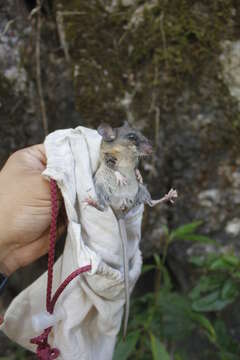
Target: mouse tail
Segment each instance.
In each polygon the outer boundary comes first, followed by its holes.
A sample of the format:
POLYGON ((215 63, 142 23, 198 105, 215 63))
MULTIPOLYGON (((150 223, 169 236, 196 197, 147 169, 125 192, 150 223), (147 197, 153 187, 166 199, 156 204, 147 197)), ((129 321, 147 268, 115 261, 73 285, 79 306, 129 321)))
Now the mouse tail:
POLYGON ((127 235, 125 223, 124 219, 121 218, 118 220, 120 233, 122 243, 123 257, 124 274, 125 294, 125 308, 123 324, 123 340, 125 340, 127 332, 129 314, 130 310, 130 300, 129 279, 129 267, 127 253, 127 235))

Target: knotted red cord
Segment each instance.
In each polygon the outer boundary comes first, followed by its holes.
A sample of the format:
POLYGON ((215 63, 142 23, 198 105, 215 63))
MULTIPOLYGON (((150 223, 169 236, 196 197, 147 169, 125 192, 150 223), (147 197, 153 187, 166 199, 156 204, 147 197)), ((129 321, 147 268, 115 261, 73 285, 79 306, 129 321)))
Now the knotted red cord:
MULTIPOLYGON (((53 313, 56 302, 63 291, 66 287, 74 278, 82 273, 86 272, 91 270, 91 265, 84 266, 72 272, 57 289, 53 297, 52 295, 53 270, 55 251, 55 246, 57 231, 57 218, 58 214, 57 197, 57 186, 55 180, 51 179, 50 181, 51 197, 51 214, 50 237, 50 243, 48 257, 48 275, 47 284, 46 305, 47 311, 51 314, 53 313)), ((58 357, 60 352, 57 348, 52 348, 48 343, 48 336, 51 331, 52 327, 48 327, 48 328, 44 330, 42 334, 36 337, 31 339, 30 342, 37 345, 37 355, 38 359, 43 360, 53 360, 58 357)))

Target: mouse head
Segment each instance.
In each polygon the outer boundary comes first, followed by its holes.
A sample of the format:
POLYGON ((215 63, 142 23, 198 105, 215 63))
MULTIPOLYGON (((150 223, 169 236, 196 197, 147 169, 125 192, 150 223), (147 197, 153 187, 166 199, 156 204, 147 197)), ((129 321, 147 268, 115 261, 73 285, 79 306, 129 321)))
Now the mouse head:
POLYGON ((153 151, 152 145, 148 139, 139 131, 130 127, 126 120, 122 126, 117 128, 113 128, 109 125, 104 123, 99 126, 97 130, 100 135, 101 135, 103 139, 103 143, 108 144, 108 146, 113 148, 117 147, 118 149, 127 150, 136 156, 144 156, 151 155, 153 151))

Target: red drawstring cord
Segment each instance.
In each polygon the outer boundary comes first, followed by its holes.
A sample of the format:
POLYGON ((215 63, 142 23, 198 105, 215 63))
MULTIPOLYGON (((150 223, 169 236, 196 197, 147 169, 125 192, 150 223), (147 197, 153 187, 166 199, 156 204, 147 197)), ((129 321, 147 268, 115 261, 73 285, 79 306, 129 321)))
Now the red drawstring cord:
POLYGON ((48 312, 52 313, 50 309, 51 305, 52 286, 53 276, 53 269, 55 254, 55 245, 57 234, 57 218, 58 214, 57 195, 57 188, 56 183, 55 181, 51 179, 50 181, 51 199, 51 207, 52 205, 51 214, 50 239, 48 258, 48 273, 47 286, 46 303, 46 307, 48 312))
MULTIPOLYGON (((66 287, 74 278, 82 273, 86 272, 91 270, 91 265, 84 266, 72 272, 63 282, 58 288, 55 293, 53 297, 52 296, 53 267, 54 263, 55 250, 55 246, 57 231, 57 218, 58 214, 57 197, 57 186, 55 180, 51 179, 50 181, 51 197, 51 203, 52 209, 51 214, 50 237, 50 243, 48 257, 48 273, 47 286, 46 305, 47 311, 51 314, 53 313, 55 304, 61 294, 66 287)), ((38 359, 43 360, 51 360, 56 359, 59 355, 59 350, 56 348, 51 348, 48 342, 48 336, 52 328, 52 327, 45 329, 42 334, 36 337, 31 339, 30 342, 37 345, 37 355, 38 359)))

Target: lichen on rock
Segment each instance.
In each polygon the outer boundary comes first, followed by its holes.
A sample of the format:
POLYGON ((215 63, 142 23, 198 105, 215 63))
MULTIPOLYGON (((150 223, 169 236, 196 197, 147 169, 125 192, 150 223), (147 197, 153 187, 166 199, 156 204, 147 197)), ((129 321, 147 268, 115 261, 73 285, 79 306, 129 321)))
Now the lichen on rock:
POLYGON ((237 101, 239 105, 240 110, 240 41, 231 41, 227 40, 222 43, 223 52, 220 56, 220 60, 223 67, 223 78, 229 89, 230 93, 237 101))

